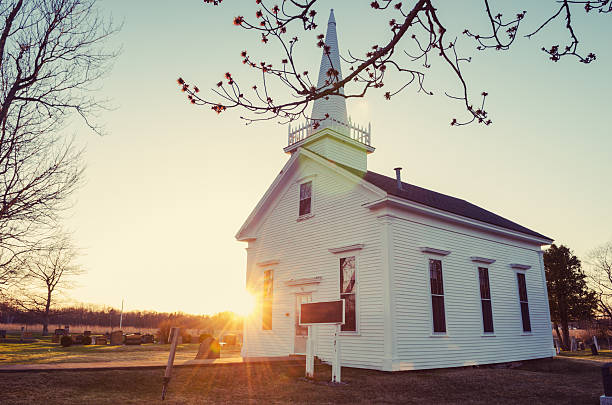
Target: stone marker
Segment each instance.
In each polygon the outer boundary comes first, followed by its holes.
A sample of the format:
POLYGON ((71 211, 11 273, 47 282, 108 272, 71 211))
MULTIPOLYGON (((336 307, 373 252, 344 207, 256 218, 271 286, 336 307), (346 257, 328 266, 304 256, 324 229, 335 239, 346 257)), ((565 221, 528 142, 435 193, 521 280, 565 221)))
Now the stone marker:
POLYGON ((113 345, 119 345, 123 344, 123 333, 121 330, 117 330, 110 333, 110 344, 113 345))
POLYGON ((600 352, 600 347, 598 343, 597 337, 595 336, 593 336, 593 342, 598 352, 599 350, 600 352))
POLYGON ((195 359, 213 359, 220 358, 220 345, 218 341, 212 337, 208 337, 202 341, 199 347, 198 352, 195 359))
POLYGON ((98 345, 106 345, 107 343, 107 338, 104 336, 96 336, 95 335, 93 344, 98 345))
POLYGON ((570 351, 572 351, 573 352, 578 350, 577 343, 575 337, 573 337, 571 338, 571 342, 570 351))

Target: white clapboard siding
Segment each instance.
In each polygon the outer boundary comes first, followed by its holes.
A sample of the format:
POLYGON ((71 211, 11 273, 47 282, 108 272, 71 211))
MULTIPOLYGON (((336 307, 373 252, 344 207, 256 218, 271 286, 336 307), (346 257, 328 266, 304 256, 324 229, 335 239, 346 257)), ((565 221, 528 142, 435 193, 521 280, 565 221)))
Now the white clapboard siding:
POLYGON ((434 224, 431 220, 408 214, 403 218, 396 218, 393 222, 393 285, 395 297, 395 323, 398 365, 396 369, 405 370, 485 364, 548 357, 552 354, 552 341, 548 310, 540 259, 539 246, 534 245, 529 248, 525 244, 491 235, 486 235, 448 224, 434 224), (442 257, 447 337, 432 336, 431 303, 428 262, 430 256, 420 251, 419 247, 430 247, 451 251, 448 255, 442 257), (483 336, 480 297, 477 270, 477 266, 488 267, 494 322, 494 336, 483 336), (516 271, 510 267, 511 262, 532 266, 525 271, 532 331, 530 335, 523 334, 516 276, 516 271), (473 256, 495 259, 494 263, 487 265, 470 261, 473 256))
POLYGON ((367 155, 365 149, 362 147, 355 146, 350 144, 347 136, 345 143, 341 139, 346 137, 343 135, 337 135, 333 136, 325 136, 320 139, 307 145, 308 149, 326 158, 363 171, 367 171, 367 155))
MULTIPOLYGON (((258 292, 263 288, 262 272, 269 269, 274 270, 273 331, 261 331, 261 313, 255 314, 245 326, 245 352, 247 356, 274 356, 287 355, 293 353, 295 293, 312 291, 312 301, 323 301, 339 299, 339 258, 355 255, 357 259, 359 335, 342 335, 342 365, 347 366, 373 368, 381 368, 384 326, 381 265, 380 226, 372 212, 361 205, 375 198, 372 192, 322 165, 304 158, 290 176, 291 180, 279 194, 278 201, 270 212, 265 213, 265 219, 258 229, 255 241, 249 243, 248 254, 253 256, 248 260, 255 266, 252 290, 258 292), (299 181, 313 180, 313 200, 312 217, 298 222, 299 181), (320 284, 299 287, 287 286, 285 282, 289 280, 321 276, 320 284), (341 254, 330 253, 328 249, 346 246, 354 244, 363 244, 363 249, 341 254), (278 264, 259 266, 255 264, 275 260, 278 264)), ((333 326, 318 326, 317 355, 327 361, 331 360, 333 326)))

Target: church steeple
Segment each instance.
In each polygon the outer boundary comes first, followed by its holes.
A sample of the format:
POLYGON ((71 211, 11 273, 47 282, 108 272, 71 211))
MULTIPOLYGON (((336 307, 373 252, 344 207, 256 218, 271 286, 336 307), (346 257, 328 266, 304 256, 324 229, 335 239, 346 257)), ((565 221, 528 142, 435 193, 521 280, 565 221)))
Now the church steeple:
MULTIPOLYGON (((288 146, 284 148, 285 152, 292 154, 302 148, 307 149, 335 162, 363 171, 367 171, 367 155, 375 150, 370 144, 370 124, 366 127, 355 124, 347 116, 346 99, 338 94, 314 100, 311 118, 297 127, 288 127, 288 146)), ((331 86, 342 79, 335 17, 332 9, 330 13, 317 86, 320 89, 331 86)), ((339 92, 344 95, 342 87, 339 92)))
MULTIPOLYGON (((342 76, 335 19, 333 9, 330 13, 325 40, 325 45, 322 56, 317 84, 317 88, 331 87, 336 82, 342 80, 342 76)), ((341 96, 330 96, 326 98, 321 98, 314 101, 311 117, 315 120, 323 119, 328 113, 330 118, 320 122, 320 128, 334 126, 334 122, 347 123, 347 116, 346 99, 341 96)), ((344 94, 343 89, 340 89, 340 93, 344 94)))

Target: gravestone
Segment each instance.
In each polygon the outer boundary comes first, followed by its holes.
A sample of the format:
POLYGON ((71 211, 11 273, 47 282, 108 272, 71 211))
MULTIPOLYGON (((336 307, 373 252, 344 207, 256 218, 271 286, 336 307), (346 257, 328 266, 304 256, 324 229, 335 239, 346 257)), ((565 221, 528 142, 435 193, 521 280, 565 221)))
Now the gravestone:
POLYGON ((147 344, 154 343, 154 336, 151 334, 146 334, 142 336, 142 342, 143 344, 147 344))
POLYGON ((5 330, 0 330, 0 338, 5 339, 6 337, 6 335, 7 331, 5 330))
POLYGON ((113 345, 119 345, 123 344, 123 333, 121 330, 117 330, 110 333, 110 344, 113 345))
POLYGON ((212 337, 208 337, 202 341, 199 347, 198 352, 195 359, 213 359, 220 358, 220 345, 218 341, 212 337))
POLYGON ((128 345, 140 345, 142 342, 142 336, 139 334, 129 334, 125 336, 125 344, 128 345))
POLYGON ((571 339, 571 343, 570 350, 571 351, 573 352, 578 350, 577 342, 575 338, 576 337, 572 337, 571 339))
POLYGON ((98 345, 105 345, 107 344, 107 340, 106 336, 96 336, 95 335, 93 344, 98 345))

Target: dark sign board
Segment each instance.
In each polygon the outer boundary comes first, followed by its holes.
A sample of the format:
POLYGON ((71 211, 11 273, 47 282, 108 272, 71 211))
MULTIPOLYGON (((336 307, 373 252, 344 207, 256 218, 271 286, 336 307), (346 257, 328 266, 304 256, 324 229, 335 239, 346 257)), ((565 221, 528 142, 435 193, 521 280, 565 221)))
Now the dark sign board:
POLYGON ((300 324, 344 324, 344 300, 336 300, 338 301, 317 302, 301 304, 301 309, 300 324))

